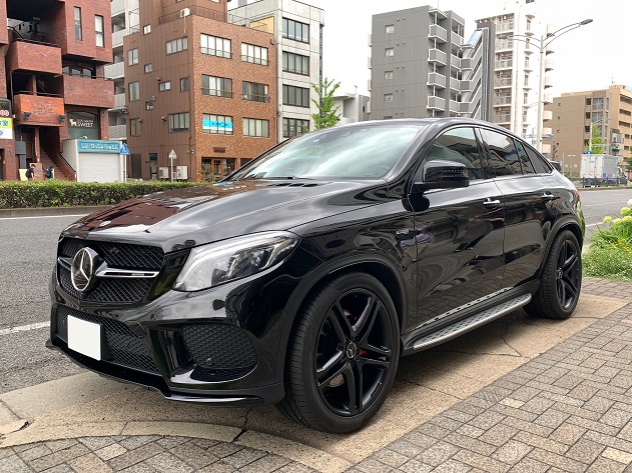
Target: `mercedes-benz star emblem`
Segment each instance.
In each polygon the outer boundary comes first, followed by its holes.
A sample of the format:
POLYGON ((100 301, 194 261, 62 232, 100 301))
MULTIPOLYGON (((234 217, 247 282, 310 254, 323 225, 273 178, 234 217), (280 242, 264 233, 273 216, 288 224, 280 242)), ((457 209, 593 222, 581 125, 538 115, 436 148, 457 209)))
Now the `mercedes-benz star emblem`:
POLYGON ((90 248, 81 248, 75 255, 72 261, 71 270, 71 282, 75 289, 81 292, 85 292, 92 288, 96 280, 95 273, 100 257, 96 252, 90 248))

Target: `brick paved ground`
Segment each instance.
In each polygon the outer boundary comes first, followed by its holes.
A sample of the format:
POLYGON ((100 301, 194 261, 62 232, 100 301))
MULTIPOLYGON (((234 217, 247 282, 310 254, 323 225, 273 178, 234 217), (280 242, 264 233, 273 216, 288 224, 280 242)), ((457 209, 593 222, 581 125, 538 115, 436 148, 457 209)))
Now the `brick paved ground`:
MULTIPOLYGON (((350 469, 347 473, 422 472, 590 472, 603 473, 632 471, 632 303, 602 319, 422 425, 350 469)), ((265 472, 299 473, 316 471, 276 455, 230 443, 180 437, 158 436, 93 437, 37 443, 0 450, 0 473, 40 472, 55 473, 123 471, 129 473, 160 472, 265 472)), ((583 292, 632 300, 632 284, 585 278, 583 292)))

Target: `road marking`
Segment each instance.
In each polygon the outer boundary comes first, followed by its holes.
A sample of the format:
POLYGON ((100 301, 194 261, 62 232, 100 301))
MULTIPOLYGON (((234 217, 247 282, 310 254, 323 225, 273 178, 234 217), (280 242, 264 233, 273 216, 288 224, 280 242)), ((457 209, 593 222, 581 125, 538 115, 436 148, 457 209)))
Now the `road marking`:
POLYGON ((604 203, 585 205, 584 203, 583 207, 604 206, 605 205, 612 205, 624 203, 627 203, 627 201, 617 201, 615 202, 604 203))
POLYGON ((586 224, 586 227, 590 227, 598 225, 598 223, 595 223, 591 224, 586 224))
POLYGON ((34 330, 42 328, 49 327, 51 322, 47 322, 43 322, 20 326, 7 329, 0 330, 0 336, 8 335, 19 332, 34 330))
POLYGON ((72 218, 78 218, 84 216, 88 214, 82 214, 78 215, 65 215, 37 216, 15 217, 0 217, 0 221, 3 220, 9 220, 30 219, 51 218, 65 218, 63 217, 72 218))

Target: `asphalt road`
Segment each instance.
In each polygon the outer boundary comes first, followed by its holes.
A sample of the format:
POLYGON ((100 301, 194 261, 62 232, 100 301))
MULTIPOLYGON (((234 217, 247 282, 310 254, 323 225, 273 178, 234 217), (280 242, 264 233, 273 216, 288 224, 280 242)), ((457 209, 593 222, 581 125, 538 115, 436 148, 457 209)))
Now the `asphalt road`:
MULTIPOLYGON (((57 238, 62 229, 78 218, 65 216, 61 217, 41 217, 0 219, 0 237, 4 243, 0 255, 0 394, 6 392, 81 372, 82 370, 64 357, 43 347, 48 335, 49 308, 48 281, 54 264, 57 238)), ((620 210, 632 196, 632 188, 583 190, 581 194, 588 232, 595 231, 605 215, 618 216, 620 210)))

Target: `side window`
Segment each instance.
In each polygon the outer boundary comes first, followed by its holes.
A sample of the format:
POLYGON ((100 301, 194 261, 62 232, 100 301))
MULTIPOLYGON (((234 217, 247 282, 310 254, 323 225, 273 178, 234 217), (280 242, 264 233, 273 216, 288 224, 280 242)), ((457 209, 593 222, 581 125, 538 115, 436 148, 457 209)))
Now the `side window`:
POLYGON ((522 165, 523 173, 526 174, 535 174, 536 172, 532 163, 528 155, 525 147, 521 141, 515 140, 516 147, 518 152, 519 159, 522 165))
POLYGON ((534 166, 535 170, 538 174, 549 174, 552 170, 551 166, 547 160, 533 149, 527 146, 526 149, 529 156, 534 166))
POLYGON ((483 139, 486 143, 489 151, 489 166, 493 175, 497 177, 511 175, 522 175, 522 170, 517 151, 515 147, 513 139, 501 133, 489 130, 481 129, 483 139))
POLYGON ((424 158, 425 161, 430 160, 442 160, 451 161, 464 164, 467 168, 470 180, 484 179, 485 177, 481 160, 481 155, 473 128, 457 128, 448 131, 438 137, 433 144, 424 158))

